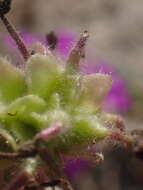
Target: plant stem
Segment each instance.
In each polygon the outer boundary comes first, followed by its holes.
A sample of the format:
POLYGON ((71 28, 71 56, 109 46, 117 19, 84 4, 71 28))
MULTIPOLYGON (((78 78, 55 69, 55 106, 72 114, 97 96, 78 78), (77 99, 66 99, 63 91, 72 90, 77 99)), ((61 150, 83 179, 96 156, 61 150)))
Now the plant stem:
POLYGON ((60 187, 64 190, 74 190, 71 185, 69 181, 64 179, 62 180, 61 181, 61 182, 59 186, 60 187))
POLYGON ((3 189, 5 190, 18 190, 23 187, 26 186, 26 185, 29 181, 29 176, 24 172, 23 172, 16 177, 14 179, 6 188, 3 189))
POLYGON ((72 50, 67 61, 67 67, 71 68, 72 70, 77 71, 79 70, 79 65, 80 59, 85 57, 85 47, 87 40, 89 36, 88 31, 83 31, 85 32, 81 33, 80 39, 78 41, 75 46, 72 50))
POLYGON ((14 160, 19 158, 19 154, 17 153, 10 153, 0 152, 0 159, 14 160))
POLYGON ((23 41, 20 36, 17 32, 15 28, 4 15, 0 15, 0 17, 5 26, 10 34, 12 38, 13 38, 17 45, 19 50, 21 53, 25 61, 26 60, 28 59, 30 55, 23 41))

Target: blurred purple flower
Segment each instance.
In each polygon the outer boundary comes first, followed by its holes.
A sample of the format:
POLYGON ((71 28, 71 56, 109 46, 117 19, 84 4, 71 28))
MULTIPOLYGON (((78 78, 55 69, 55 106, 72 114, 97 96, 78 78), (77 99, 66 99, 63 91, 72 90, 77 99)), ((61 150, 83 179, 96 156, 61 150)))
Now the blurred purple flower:
POLYGON ((63 56, 68 56, 70 52, 70 51, 74 44, 77 39, 77 35, 75 33, 68 31, 64 31, 60 30, 62 31, 57 32, 58 38, 58 42, 57 47, 56 49, 59 54, 63 56))
MULTIPOLYGON (((57 53, 62 56, 68 56, 68 55, 70 51, 73 46, 74 42, 75 42, 77 37, 75 36, 77 35, 72 32, 59 30, 56 34, 58 37, 58 43, 56 49, 57 53)), ((28 47, 32 44, 38 41, 39 43, 40 41, 43 45, 47 45, 46 37, 43 36, 38 34, 33 33, 21 32, 20 35, 21 37, 24 41, 27 47, 28 47)), ((11 37, 12 36, 7 35, 5 36, 4 37, 4 43, 13 51, 18 51, 17 48, 17 47, 14 41, 11 37)))
POLYGON ((64 160, 65 164, 65 168, 64 170, 66 174, 70 180, 76 181, 80 178, 78 177, 81 176, 80 174, 89 169, 90 169, 90 166, 88 161, 78 158, 79 159, 71 158, 67 158, 64 160))
MULTIPOLYGON (((39 41, 44 44, 45 44, 45 38, 42 36, 37 34, 33 34, 24 32, 23 32, 19 33, 19 34, 24 41, 27 46, 29 46, 33 43, 37 41, 39 41)), ((15 51, 16 49, 17 51, 17 47, 14 41, 11 37, 12 36, 7 35, 5 36, 4 37, 4 41, 6 45, 9 45, 7 46, 15 51)))

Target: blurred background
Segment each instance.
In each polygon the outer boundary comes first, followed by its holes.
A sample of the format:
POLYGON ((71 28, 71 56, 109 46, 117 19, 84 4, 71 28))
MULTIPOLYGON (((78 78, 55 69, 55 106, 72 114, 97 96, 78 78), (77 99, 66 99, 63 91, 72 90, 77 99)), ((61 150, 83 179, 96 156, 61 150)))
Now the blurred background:
MULTIPOLYGON (((70 31, 78 36, 83 30, 88 30, 90 34, 90 37, 87 48, 90 53, 92 61, 96 63, 100 60, 110 65, 122 79, 125 82, 128 95, 131 100, 131 105, 125 110, 123 111, 113 110, 123 117, 125 121, 127 129, 130 130, 134 128, 143 128, 143 47, 143 1, 139 0, 82 0, 13 0, 12 9, 8 16, 19 31, 44 36, 51 31, 70 31)), ((77 172, 76 176, 73 181, 77 189, 88 190, 138 190, 143 189, 143 163, 125 151, 120 147, 115 145, 111 145, 111 150, 104 148, 105 154, 105 161, 103 164, 96 167, 86 167, 83 165, 81 170, 77 172)), ((3 25, 0 23, 0 54, 6 56, 8 51, 10 52, 5 44, 3 35, 6 31, 3 25)), ((120 93, 121 90, 119 86, 116 93, 120 93)))

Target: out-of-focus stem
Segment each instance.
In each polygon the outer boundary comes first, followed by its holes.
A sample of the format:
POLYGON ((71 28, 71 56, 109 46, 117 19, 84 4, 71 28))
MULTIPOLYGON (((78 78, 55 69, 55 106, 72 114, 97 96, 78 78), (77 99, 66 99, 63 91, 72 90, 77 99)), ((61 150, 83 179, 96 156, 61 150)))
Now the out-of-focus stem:
POLYGON ((126 144, 127 147, 132 147, 134 144, 134 139, 131 135, 127 135, 122 133, 119 131, 112 131, 108 134, 110 135, 106 138, 108 138, 112 140, 118 141, 122 143, 126 144))
POLYGON ((127 135, 123 135, 121 139, 123 142, 127 144, 127 146, 132 146, 134 142, 134 141, 133 137, 127 135))
POLYGON ((14 160, 20 158, 19 154, 17 153, 8 153, 0 152, 0 159, 14 160))
POLYGON ((3 189, 6 190, 18 190, 23 187, 26 186, 26 185, 29 181, 30 180, 29 177, 26 172, 24 172, 20 173, 17 177, 15 177, 11 183, 5 188, 3 189))
POLYGON ((4 24, 11 36, 13 38, 17 45, 19 50, 21 53, 24 59, 26 60, 28 59, 30 55, 23 41, 17 32, 15 28, 4 15, 0 15, 0 17, 4 24))
POLYGON ((74 190, 71 185, 70 182, 66 181, 68 180, 63 179, 62 181, 61 179, 61 182, 59 186, 60 187, 64 190, 74 190))
POLYGON ((47 176, 51 179, 51 183, 52 183, 52 179, 56 179, 60 182, 55 186, 57 186, 63 189, 64 190, 73 190, 73 189, 69 181, 65 179, 64 175, 61 169, 62 167, 63 166, 59 166, 60 161, 59 163, 57 159, 57 162, 55 162, 54 158, 53 160, 53 155, 52 155, 48 152, 46 148, 41 148, 39 152, 39 154, 42 159, 45 163, 49 163, 48 166, 48 175, 50 176, 47 176))

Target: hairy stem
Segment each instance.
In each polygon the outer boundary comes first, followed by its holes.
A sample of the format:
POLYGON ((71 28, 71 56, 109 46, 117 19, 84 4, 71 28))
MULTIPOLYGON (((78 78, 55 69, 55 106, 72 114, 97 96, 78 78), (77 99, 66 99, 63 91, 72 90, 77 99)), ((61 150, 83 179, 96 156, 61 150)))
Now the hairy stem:
POLYGON ((26 60, 28 59, 30 55, 23 41, 17 32, 15 28, 4 15, 0 15, 0 17, 4 24, 11 36, 13 38, 17 45, 19 50, 21 53, 24 59, 26 60))
POLYGON ((79 69, 79 63, 81 58, 85 57, 85 53, 84 51, 87 40, 89 36, 88 32, 86 31, 85 31, 81 34, 80 38, 73 49, 72 50, 67 61, 67 67, 71 68, 73 70, 78 71, 79 69))
POLYGON ((72 186, 71 186, 70 182, 64 179, 61 179, 61 182, 59 186, 60 187, 64 190, 73 190, 72 186))
POLYGON ((8 153, 0 152, 0 159, 12 160, 17 159, 19 158, 19 154, 17 153, 8 153))
POLYGON ((26 186, 26 185, 29 181, 29 176, 24 172, 23 172, 18 175, 18 176, 14 178, 10 184, 5 188, 3 189, 6 190, 18 190, 23 187, 26 186))

